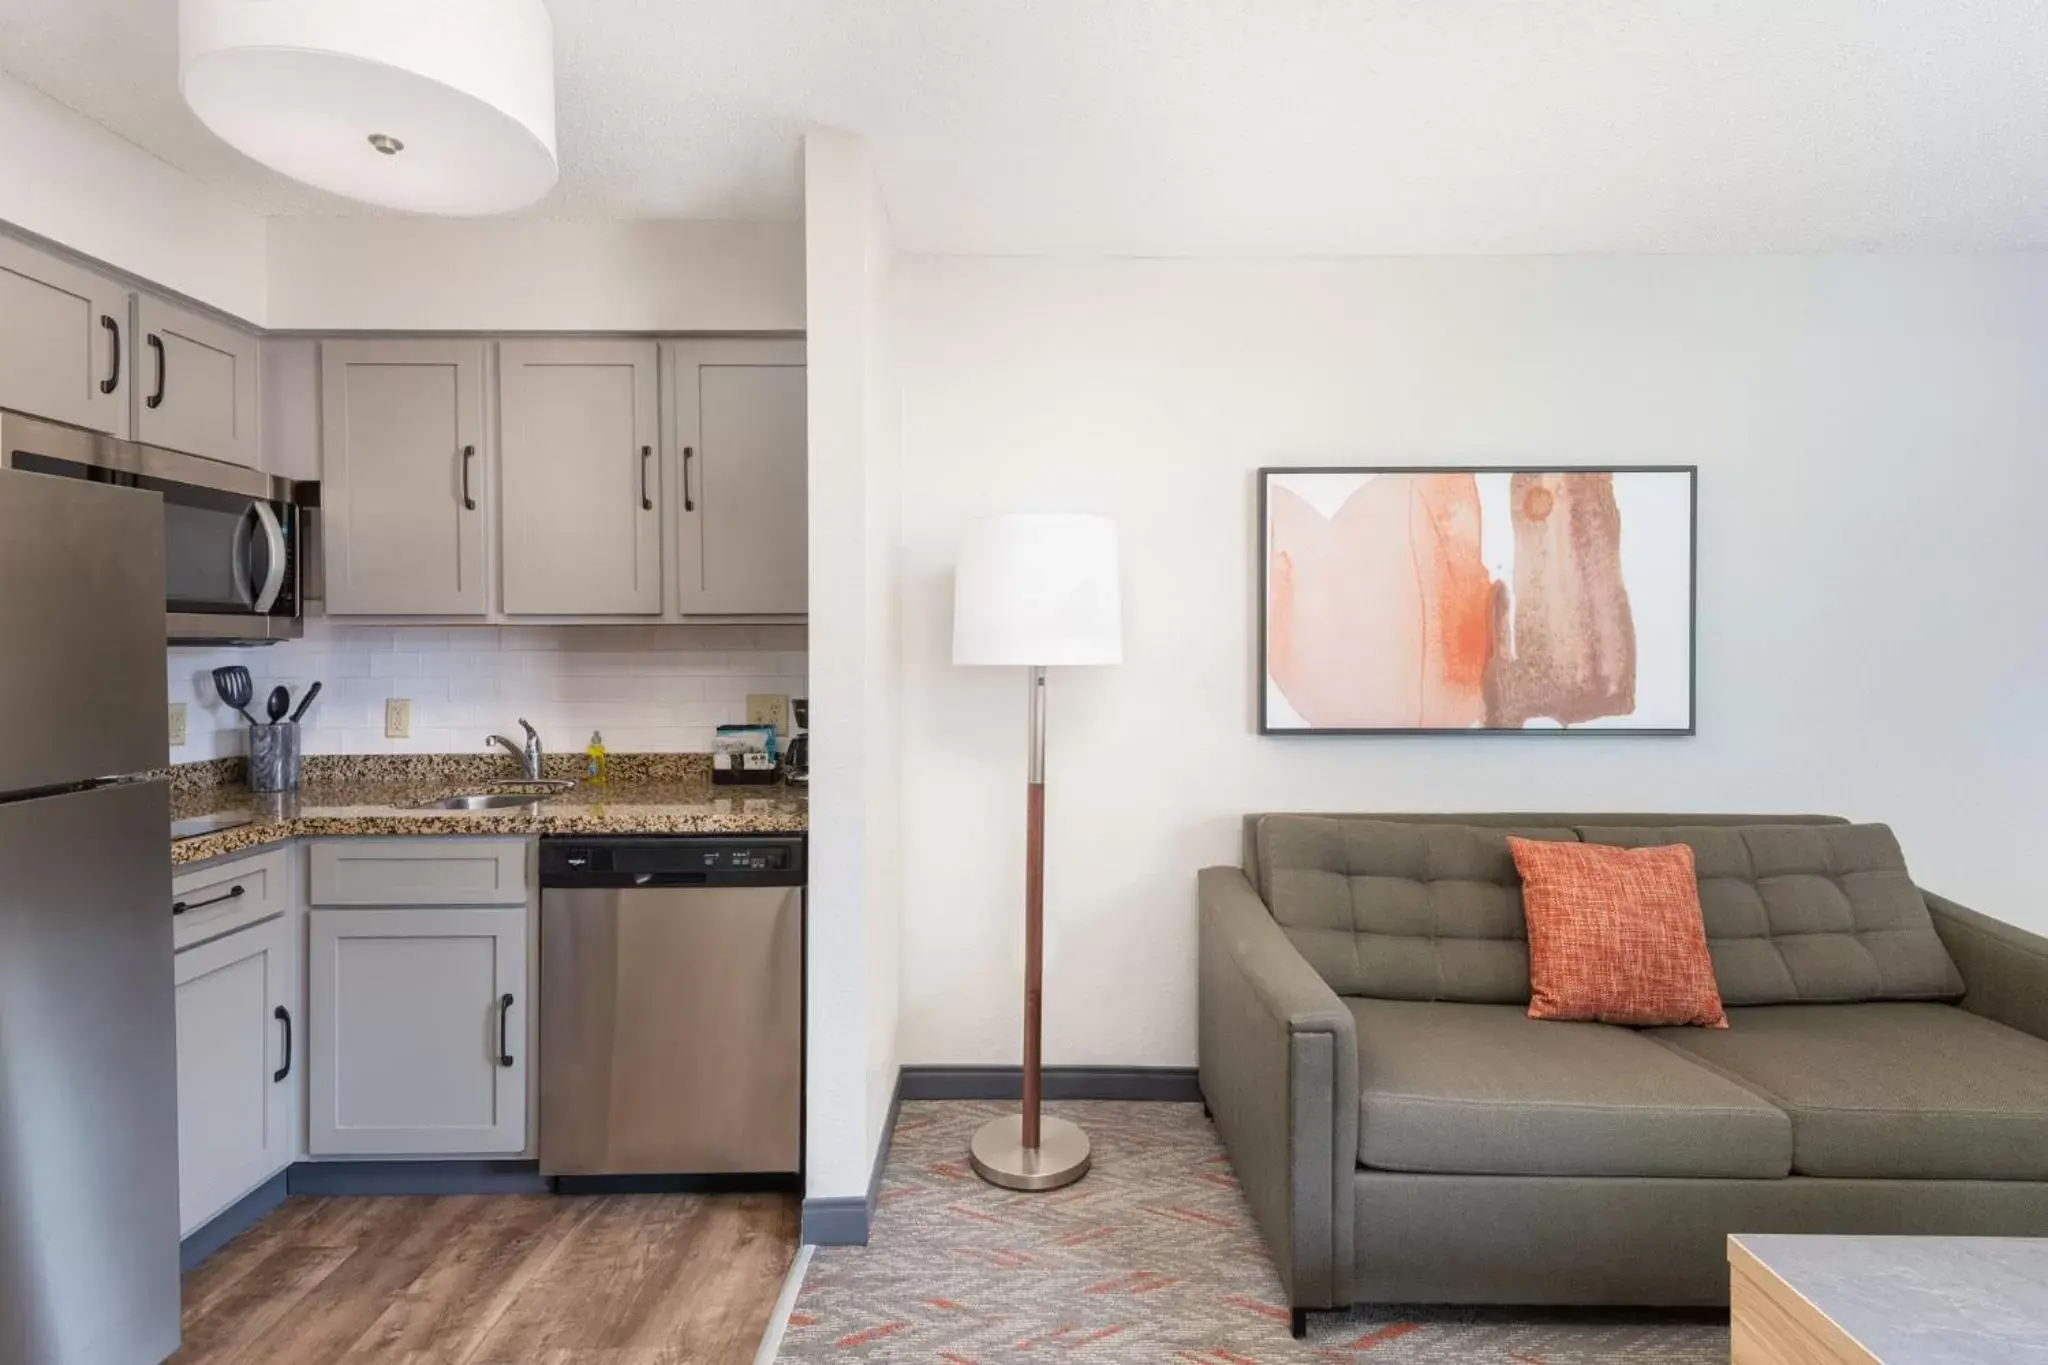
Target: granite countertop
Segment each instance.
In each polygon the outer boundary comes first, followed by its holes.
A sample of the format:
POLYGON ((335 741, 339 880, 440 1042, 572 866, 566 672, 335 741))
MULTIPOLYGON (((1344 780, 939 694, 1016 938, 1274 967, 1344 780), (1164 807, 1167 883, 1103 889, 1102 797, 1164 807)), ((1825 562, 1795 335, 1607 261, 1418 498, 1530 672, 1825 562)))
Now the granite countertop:
MULTIPOLYGON (((605 784, 585 782, 530 809, 466 812, 419 808, 446 796, 517 780, 506 760, 463 755, 308 757, 300 792, 284 795, 253 794, 240 784, 237 759, 171 770, 173 819, 246 816, 252 823, 171 841, 173 866, 196 863, 302 837, 488 835, 492 836, 801 833, 807 830, 807 788, 787 785, 727 786, 712 783, 708 758, 697 755, 615 755, 605 784)), ((569 764, 550 761, 547 776, 576 776, 569 764)))

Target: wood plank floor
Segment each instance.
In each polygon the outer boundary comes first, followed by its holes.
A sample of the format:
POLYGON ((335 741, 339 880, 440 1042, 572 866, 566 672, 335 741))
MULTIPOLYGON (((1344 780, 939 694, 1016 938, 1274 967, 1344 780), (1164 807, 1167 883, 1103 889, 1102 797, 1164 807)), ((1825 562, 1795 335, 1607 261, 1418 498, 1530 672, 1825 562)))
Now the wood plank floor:
POLYGON ((793 1195, 497 1196, 293 1199, 225 1247, 184 1281, 183 1346, 168 1365, 718 1365, 751 1362, 798 1244, 798 1205, 793 1195))

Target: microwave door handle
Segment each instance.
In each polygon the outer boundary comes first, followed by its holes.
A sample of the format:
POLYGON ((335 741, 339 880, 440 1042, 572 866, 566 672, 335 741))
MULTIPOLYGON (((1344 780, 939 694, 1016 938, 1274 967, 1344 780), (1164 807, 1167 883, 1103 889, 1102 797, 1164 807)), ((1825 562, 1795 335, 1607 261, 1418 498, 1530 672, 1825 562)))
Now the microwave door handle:
POLYGON ((250 509, 264 537, 267 553, 266 569, 261 583, 252 583, 253 599, 250 605, 256 614, 268 614, 276 603, 284 582, 287 558, 287 548, 281 523, 269 502, 257 501, 252 503, 250 509))
POLYGON ((254 519, 251 511, 246 511, 236 520, 229 549, 230 559, 229 580, 233 587, 237 606, 245 611, 253 610, 255 585, 251 568, 251 547, 254 519))

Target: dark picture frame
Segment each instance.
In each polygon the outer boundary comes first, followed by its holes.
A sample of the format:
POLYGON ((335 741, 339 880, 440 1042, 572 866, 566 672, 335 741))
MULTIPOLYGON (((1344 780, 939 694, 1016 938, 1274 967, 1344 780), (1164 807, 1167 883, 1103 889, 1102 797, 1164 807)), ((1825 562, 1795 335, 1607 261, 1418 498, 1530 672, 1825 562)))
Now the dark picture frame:
POLYGON ((1267 466, 1257 469, 1257 699, 1258 733, 1267 736, 1417 736, 1496 735, 1600 737, 1688 737, 1698 734, 1698 466, 1689 464, 1574 465, 1528 464, 1524 465, 1459 465, 1267 466), (1275 726, 1269 710, 1270 669, 1269 570, 1272 555, 1271 494, 1274 478, 1301 475, 1370 475, 1459 474, 1486 475, 1545 474, 1656 474, 1687 478, 1687 537, 1686 720, 1683 726, 1581 725, 1526 726, 1517 725, 1358 727, 1275 726))

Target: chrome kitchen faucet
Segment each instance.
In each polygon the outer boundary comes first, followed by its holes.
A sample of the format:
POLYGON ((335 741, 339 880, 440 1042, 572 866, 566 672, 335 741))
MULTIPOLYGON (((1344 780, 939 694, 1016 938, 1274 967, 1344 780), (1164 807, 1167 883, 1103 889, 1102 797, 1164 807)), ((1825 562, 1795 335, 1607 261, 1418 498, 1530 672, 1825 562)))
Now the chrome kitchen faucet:
POLYGON ((523 750, 512 740, 496 733, 487 737, 487 743, 494 743, 503 747, 509 754, 522 763, 525 775, 528 779, 537 780, 541 779, 544 756, 541 741, 535 728, 524 718, 519 718, 518 723, 526 733, 526 743, 523 750))

